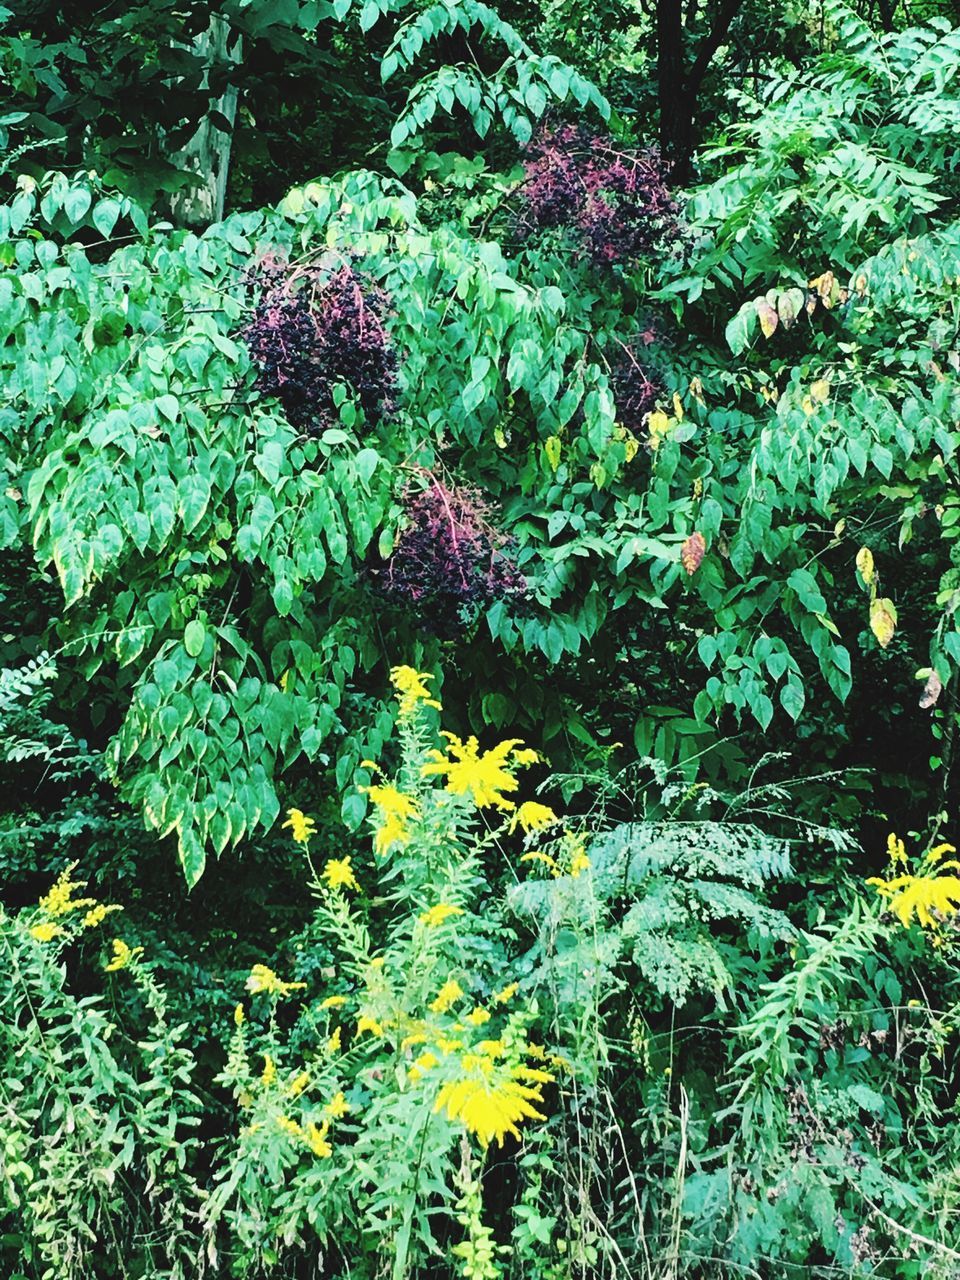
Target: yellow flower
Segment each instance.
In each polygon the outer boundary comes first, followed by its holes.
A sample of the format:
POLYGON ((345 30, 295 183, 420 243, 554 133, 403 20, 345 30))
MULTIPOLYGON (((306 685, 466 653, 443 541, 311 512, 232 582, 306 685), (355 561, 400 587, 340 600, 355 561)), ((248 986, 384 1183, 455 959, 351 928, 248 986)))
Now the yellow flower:
POLYGON ((276 1124, 279 1129, 290 1136, 299 1139, 303 1139, 304 1135, 300 1125, 285 1115, 278 1115, 276 1118, 276 1124))
POLYGON ((435 1054, 429 1051, 424 1051, 415 1061, 411 1066, 408 1074, 411 1080, 419 1080, 425 1072, 430 1070, 438 1064, 438 1059, 435 1054))
POLYGON ((514 752, 513 758, 516 765, 521 766, 528 766, 534 764, 539 763, 540 757, 536 751, 530 748, 521 748, 514 752))
POLYGON ((97 903, 94 898, 73 899, 73 895, 76 890, 81 889, 86 885, 86 881, 73 881, 70 877, 78 863, 74 862, 63 870, 50 890, 39 901, 39 907, 51 917, 58 918, 80 908, 96 907, 97 903))
POLYGON ((472 1012, 465 1016, 464 1021, 465 1021, 476 1027, 483 1025, 491 1019, 490 1013, 481 1007, 476 1007, 472 1012))
POLYGON ((337 1026, 328 1039, 326 1049, 329 1056, 339 1053, 342 1047, 342 1028, 337 1026))
POLYGON ((525 1084, 515 1078, 516 1071, 491 1072, 489 1061, 484 1065, 478 1062, 476 1068, 459 1079, 445 1083, 440 1090, 434 1108, 435 1113, 445 1110, 451 1121, 459 1120, 469 1132, 475 1135, 484 1149, 495 1139, 501 1147, 508 1133, 519 1139, 518 1124, 525 1119, 546 1119, 532 1104, 543 1102, 541 1083, 525 1084))
POLYGON ((464 992, 456 980, 448 979, 440 989, 436 997, 429 1007, 432 1012, 440 1014, 447 1012, 457 1000, 463 996, 464 992))
POLYGON ((521 856, 520 862, 539 862, 545 866, 555 874, 558 870, 556 861, 551 856, 540 851, 531 851, 521 856))
POLYGON ((351 1110, 342 1091, 338 1091, 324 1107, 324 1113, 332 1118, 340 1118, 351 1110))
POLYGON ((30 928, 29 933, 33 938, 42 943, 46 943, 51 941, 56 937, 64 935, 65 931, 62 927, 50 921, 42 922, 30 928))
POLYGON ((519 824, 527 834, 545 829, 557 821, 557 815, 550 807, 533 801, 529 801, 521 804, 511 818, 509 828, 512 833, 519 824))
POLYGON ((111 941, 112 953, 112 958, 104 967, 107 972, 119 971, 135 963, 143 953, 143 948, 139 946, 131 948, 122 939, 116 938, 111 941))
POLYGON ((276 1069, 274 1061, 270 1055, 264 1055, 264 1067, 261 1076, 261 1084, 265 1087, 269 1087, 276 1081, 276 1069))
POLYGON ((239 1003, 235 1006, 234 1013, 234 1020, 235 1024, 238 1028, 243 1025, 245 1018, 245 1013, 243 1004, 239 1003))
POLYGON ((591 864, 589 859, 582 844, 578 844, 572 852, 570 863, 570 874, 572 878, 578 878, 581 873, 589 868, 591 864))
POLYGON ((254 964, 245 984, 248 991, 252 994, 264 993, 272 995, 286 996, 292 991, 306 988, 306 983, 289 983, 281 981, 273 970, 262 964, 254 964))
POLYGON ((492 1040, 486 1039, 479 1042, 476 1046, 477 1052, 492 1058, 501 1056, 505 1050, 505 1043, 503 1039, 492 1040))
POLYGON ((887 848, 888 858, 892 865, 907 865, 907 858, 903 840, 898 838, 894 833, 889 833, 887 840, 887 848))
POLYGON ((949 843, 944 842, 931 849, 925 858, 930 862, 934 863, 938 862, 946 853, 957 853, 956 847, 949 843))
POLYGON ((866 883, 875 886, 879 894, 888 899, 890 909, 907 929, 915 916, 922 928, 937 930, 943 919, 960 912, 960 878, 953 875, 915 876, 908 873, 886 880, 876 877, 869 878, 866 883))
POLYGON ((445 1055, 460 1051, 463 1047, 463 1041, 459 1039, 451 1039, 439 1037, 436 1042, 437 1047, 445 1055))
POLYGON ((84 914, 82 922, 83 928, 91 928, 100 925, 107 915, 119 911, 123 910, 122 906, 111 904, 98 904, 84 914))
POLYGON ((295 842, 306 846, 315 833, 316 829, 315 821, 297 808, 291 808, 287 810, 288 818, 282 825, 282 829, 290 828, 292 836, 295 842))
POLYGON ((496 1003, 500 1004, 507 1003, 516 993, 518 989, 518 983, 514 982, 509 984, 499 991, 494 994, 493 998, 496 1003))
POLYGON ((368 1031, 373 1035, 378 1038, 383 1036, 384 1030, 382 1024, 376 1019, 363 1013, 358 1017, 357 1022, 356 1037, 359 1037, 363 1032, 368 1031))
POLYGON ((360 888, 352 869, 350 855, 342 859, 329 859, 326 863, 321 874, 323 878, 331 889, 336 890, 342 888, 356 890, 360 888))
POLYGON ((440 925, 447 919, 453 916, 465 914, 463 909, 454 905, 443 903, 439 903, 420 914, 419 920, 429 927, 435 927, 440 925))
POLYGON ((342 1006, 347 1003, 347 997, 340 995, 332 995, 320 1002, 320 1010, 328 1009, 342 1006))
POLYGON ((329 1128, 329 1122, 325 1119, 319 1128, 311 1121, 307 1127, 305 1137, 307 1143, 313 1154, 319 1158, 330 1158, 333 1154, 331 1145, 327 1139, 329 1128))
POLYGON ((305 1070, 297 1074, 287 1087, 287 1092, 290 1097, 297 1097, 305 1090, 309 1083, 310 1077, 308 1072, 305 1070))
POLYGON ((403 792, 393 784, 387 783, 358 788, 362 792, 368 794, 371 800, 378 809, 382 820, 375 837, 375 850, 378 855, 384 855, 396 843, 404 844, 409 838, 408 820, 418 817, 419 811, 415 798, 403 792))
POLYGON ((445 790, 458 795, 470 795, 478 809, 493 806, 506 811, 515 808, 514 802, 501 793, 518 790, 518 782, 507 769, 519 740, 505 740, 481 755, 477 738, 471 735, 465 742, 451 733, 443 733, 449 742, 446 756, 435 749, 428 754, 434 758, 420 768, 423 776, 446 775, 445 790))
POLYGON ((442 710, 440 702, 431 697, 425 683, 435 678, 429 673, 418 673, 414 668, 404 665, 392 667, 390 674, 391 683, 398 694, 399 716, 400 720, 408 720, 416 714, 420 704, 442 710))

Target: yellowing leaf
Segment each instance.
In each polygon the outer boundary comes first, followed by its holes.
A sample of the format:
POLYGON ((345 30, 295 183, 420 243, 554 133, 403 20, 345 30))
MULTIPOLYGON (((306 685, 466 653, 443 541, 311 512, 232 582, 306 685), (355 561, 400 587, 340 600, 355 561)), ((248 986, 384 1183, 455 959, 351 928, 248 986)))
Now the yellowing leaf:
POLYGON ((888 647, 895 633, 897 621, 897 613, 892 601, 886 598, 875 598, 870 605, 870 628, 882 649, 888 647))
POLYGON ((663 410, 657 410, 647 415, 647 426, 650 433, 650 445, 653 449, 657 449, 662 438, 666 435, 672 424, 672 420, 663 410))
POLYGON ((557 471, 561 458, 562 447, 560 439, 556 436, 551 436, 545 441, 544 448, 544 452, 549 465, 554 473, 557 471))
POLYGON ((774 334, 779 322, 779 317, 777 312, 774 308, 766 299, 760 298, 755 301, 754 305, 764 337, 769 338, 774 334))
POLYGON ((672 400, 675 419, 680 423, 683 419, 684 413, 682 403, 680 399, 679 394, 675 392, 672 400))
POLYGON ((865 584, 869 585, 873 582, 875 575, 875 564, 873 555, 871 551, 868 547, 864 546, 858 550, 856 557, 856 567, 865 584))
POLYGON ((816 403, 824 403, 828 400, 830 392, 830 385, 828 379, 819 379, 812 384, 810 388, 810 395, 816 403))

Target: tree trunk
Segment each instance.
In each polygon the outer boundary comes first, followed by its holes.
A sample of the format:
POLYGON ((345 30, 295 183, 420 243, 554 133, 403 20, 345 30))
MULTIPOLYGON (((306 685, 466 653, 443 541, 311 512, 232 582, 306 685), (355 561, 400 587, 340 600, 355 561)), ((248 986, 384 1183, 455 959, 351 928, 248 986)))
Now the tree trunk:
MULTIPOLYGON (((178 166, 196 172, 199 183, 185 187, 170 198, 171 212, 177 221, 190 226, 204 226, 223 218, 232 138, 232 133, 224 132, 216 127, 208 114, 202 121, 192 139, 169 159, 178 166)), ((228 49, 230 29, 227 20, 220 15, 212 15, 208 30, 196 37, 195 46, 204 56, 209 67, 226 61, 239 62, 241 45, 239 36, 232 50, 228 49)), ((236 85, 231 85, 212 106, 233 128, 236 118, 238 91, 236 85)))
POLYGON ((683 57, 683 25, 682 0, 658 0, 657 11, 659 128, 661 152, 675 167, 674 177, 678 177, 678 169, 684 168, 688 162, 691 143, 692 116, 686 96, 683 57))

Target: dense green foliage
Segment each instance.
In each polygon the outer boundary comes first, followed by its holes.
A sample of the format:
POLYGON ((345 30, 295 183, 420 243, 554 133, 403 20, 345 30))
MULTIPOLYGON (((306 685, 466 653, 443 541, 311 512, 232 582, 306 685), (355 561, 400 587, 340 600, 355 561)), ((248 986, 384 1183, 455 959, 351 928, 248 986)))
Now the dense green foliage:
POLYGON ((3 997, 0 1260, 15 1280, 216 1275, 567 1280, 578 1277, 954 1276, 960 1263, 956 949, 960 644, 960 148, 960 31, 939 7, 822 3, 686 5, 678 34, 663 3, 489 7, 474 0, 107 5, 83 22, 14 1, 0 11, 0 71, 9 85, 0 174, 0 532, 3 939, 11 981, 3 997), (683 131, 664 123, 671 58, 683 73, 683 131), (676 167, 648 147, 658 130, 676 167))

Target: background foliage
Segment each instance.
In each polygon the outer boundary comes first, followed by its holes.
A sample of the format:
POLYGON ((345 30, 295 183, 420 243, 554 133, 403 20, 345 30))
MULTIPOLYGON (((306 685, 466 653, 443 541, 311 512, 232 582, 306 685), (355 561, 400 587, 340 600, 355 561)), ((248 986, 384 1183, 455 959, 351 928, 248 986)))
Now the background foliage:
MULTIPOLYGON (((924 857, 956 836, 960 562, 957 145, 960 38, 950 6, 889 3, 486 5, 474 1, 169 4, 151 2, 72 17, 45 3, 0 9, 0 65, 6 88, 0 218, 0 529, 3 938, 13 979, 4 1016, 3 1257, 12 1276, 347 1275, 492 1276, 954 1275, 960 1162, 951 1130, 956 1006, 949 854, 924 857), (409 1137, 431 1112, 407 1078, 418 1052, 379 1003, 327 1084, 353 1107, 342 1164, 307 1149, 323 1115, 277 1110, 285 1082, 324 1057, 317 1007, 374 938, 400 976, 421 963, 418 912, 450 892, 461 909, 424 971, 437 988, 454 978, 487 1007, 504 972, 519 984, 499 1070, 520 1069, 524 1043, 553 1054, 541 1112, 491 1156, 463 1117, 448 1116, 410 1182, 409 1137), (522 738, 539 756, 523 786, 565 817, 542 835, 490 801, 422 823, 385 862, 369 848, 385 768, 409 792, 436 726, 399 715, 387 677, 406 662, 433 676, 448 729, 485 747, 522 738), (35 907, 67 864, 95 899, 125 908, 93 925, 35 907), (357 866, 354 914, 331 917, 330 899, 303 852, 357 866), (862 881, 882 874, 890 830, 907 838, 886 875, 935 907, 915 920, 862 881), (235 1024, 233 1011, 255 964, 285 978, 235 1024), (291 848, 279 817, 296 806, 317 830, 291 848), (132 958, 102 977, 119 919, 132 958), (263 1108, 236 1136, 239 1094, 263 1108)), ((396 995, 408 1020, 423 991, 396 995)))

